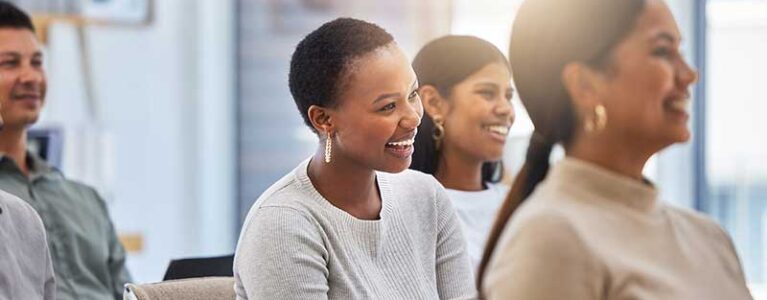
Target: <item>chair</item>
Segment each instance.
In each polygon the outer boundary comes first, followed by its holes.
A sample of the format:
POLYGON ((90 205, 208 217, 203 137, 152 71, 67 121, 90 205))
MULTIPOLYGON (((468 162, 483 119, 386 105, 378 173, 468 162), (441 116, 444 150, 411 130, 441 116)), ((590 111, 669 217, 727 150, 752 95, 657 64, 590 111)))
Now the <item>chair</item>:
POLYGON ((167 280, 214 276, 233 277, 233 263, 234 255, 227 255, 225 256, 198 258, 192 258, 172 260, 168 267, 163 280, 167 280))
POLYGON ((232 300, 237 298, 234 289, 234 277, 203 277, 201 278, 195 278, 165 281, 157 283, 141 284, 126 284, 123 296, 123 300, 218 300, 232 300))

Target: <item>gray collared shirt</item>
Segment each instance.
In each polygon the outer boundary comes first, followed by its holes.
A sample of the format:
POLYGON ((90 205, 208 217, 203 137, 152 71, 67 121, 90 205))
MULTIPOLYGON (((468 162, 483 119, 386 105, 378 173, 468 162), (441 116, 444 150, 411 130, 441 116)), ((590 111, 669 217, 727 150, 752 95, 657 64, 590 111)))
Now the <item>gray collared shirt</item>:
POLYGON ((43 225, 39 217, 32 207, 17 197, 0 190, 0 300, 29 299, 54 300, 56 289, 53 270, 43 225))
POLYGON ((29 176, 24 176, 15 161, 4 155, 0 155, 0 189, 17 196, 31 205, 41 217, 48 236, 48 241, 57 283, 57 295, 59 300, 87 300, 122 299, 123 285, 131 280, 125 265, 125 252, 117 237, 105 203, 94 189, 85 185, 66 179, 61 173, 33 154, 28 153, 29 176))

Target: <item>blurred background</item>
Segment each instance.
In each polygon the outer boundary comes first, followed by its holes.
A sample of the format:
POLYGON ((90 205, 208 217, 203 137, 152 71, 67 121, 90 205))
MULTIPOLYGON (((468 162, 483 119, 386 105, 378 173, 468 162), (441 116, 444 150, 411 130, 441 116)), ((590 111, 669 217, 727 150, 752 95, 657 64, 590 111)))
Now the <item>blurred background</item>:
MULTIPOLYGON (((232 254, 244 215, 261 192, 313 152, 317 144, 315 136, 304 126, 289 93, 287 83, 289 59, 295 45, 307 32, 340 15, 372 20, 388 30, 411 58, 427 41, 445 34, 471 34, 487 39, 506 52, 518 0, 48 0, 16 0, 18 4, 34 12, 45 44, 49 94, 42 121, 35 127, 35 145, 70 177, 97 187, 108 202, 115 225, 129 253, 128 265, 136 282, 160 281, 171 258, 232 254)), ((767 131, 767 80, 763 74, 767 67, 767 0, 668 0, 684 36, 683 49, 688 60, 700 70, 702 76, 694 91, 693 141, 667 149, 652 160, 645 173, 659 184, 665 200, 711 215, 729 231, 735 242, 755 297, 767 300, 767 223, 767 131)), ((517 100, 519 116, 513 127, 505 161, 511 170, 519 168, 528 137, 533 128, 517 100)))

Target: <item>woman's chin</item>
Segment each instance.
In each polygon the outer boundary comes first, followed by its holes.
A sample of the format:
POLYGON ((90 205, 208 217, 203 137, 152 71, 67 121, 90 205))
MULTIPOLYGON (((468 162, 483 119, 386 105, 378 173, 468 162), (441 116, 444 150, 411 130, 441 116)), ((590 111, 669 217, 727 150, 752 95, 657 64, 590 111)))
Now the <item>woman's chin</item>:
POLYGON ((375 168, 378 171, 380 171, 388 173, 398 173, 402 172, 407 169, 408 169, 411 163, 412 159, 408 158, 409 159, 404 159, 400 161, 394 162, 388 162, 375 168))

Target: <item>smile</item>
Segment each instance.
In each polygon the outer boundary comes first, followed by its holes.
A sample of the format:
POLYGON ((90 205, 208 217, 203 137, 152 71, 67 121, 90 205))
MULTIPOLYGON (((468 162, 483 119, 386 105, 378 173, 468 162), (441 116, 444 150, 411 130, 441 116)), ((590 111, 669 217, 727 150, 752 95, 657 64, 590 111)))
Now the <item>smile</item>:
POLYGON ((42 97, 38 94, 25 94, 21 95, 16 95, 12 96, 12 99, 17 100, 38 100, 42 97))
POLYGON ((665 102, 665 106, 667 109, 681 113, 688 113, 690 105, 691 100, 690 102, 689 98, 685 98, 681 99, 668 100, 665 102))
POLYGON ((486 126, 483 126, 483 129, 489 131, 489 132, 504 136, 508 135, 509 131, 509 126, 503 125, 490 125, 486 126))
POLYGON ((413 145, 415 141, 416 132, 414 130, 412 133, 405 137, 393 142, 386 143, 385 148, 387 153, 396 157, 400 159, 406 159, 410 158, 414 151, 413 145))
POLYGON ((391 142, 386 144, 387 147, 408 147, 413 145, 415 141, 415 140, 414 136, 413 138, 406 140, 395 142, 391 142))

